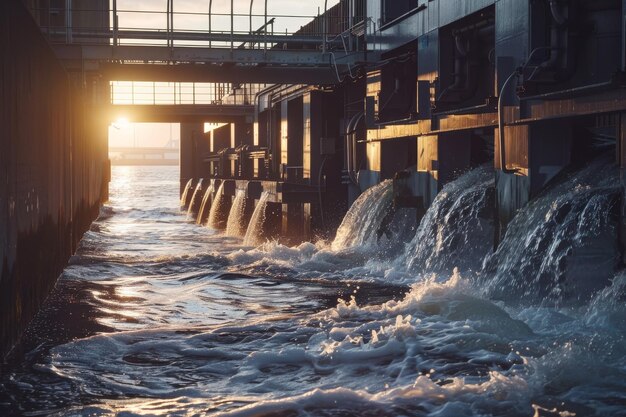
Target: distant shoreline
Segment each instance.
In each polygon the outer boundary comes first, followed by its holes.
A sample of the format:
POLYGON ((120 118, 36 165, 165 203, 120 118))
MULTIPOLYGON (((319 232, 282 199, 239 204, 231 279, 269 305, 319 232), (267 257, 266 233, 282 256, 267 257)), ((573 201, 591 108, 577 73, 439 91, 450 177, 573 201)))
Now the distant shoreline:
POLYGON ((111 159, 111 166, 178 166, 181 162, 177 159, 156 159, 152 160, 138 159, 127 159, 121 160, 111 159))

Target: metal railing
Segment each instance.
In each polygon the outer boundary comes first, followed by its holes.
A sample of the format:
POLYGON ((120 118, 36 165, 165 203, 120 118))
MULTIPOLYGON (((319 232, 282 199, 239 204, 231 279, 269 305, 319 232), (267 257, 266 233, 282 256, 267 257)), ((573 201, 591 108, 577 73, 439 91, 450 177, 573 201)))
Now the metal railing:
POLYGON ((116 105, 229 105, 233 106, 248 105, 253 105, 256 94, 267 85, 261 84, 246 84, 236 85, 225 83, 144 82, 124 81, 112 81, 111 86, 111 104, 116 105))
POLYGON ((97 7, 97 2, 90 8, 71 7, 73 2, 66 0, 64 9, 48 7, 31 9, 38 19, 42 30, 53 43, 62 43, 128 45, 158 45, 172 48, 176 46, 197 46, 228 49, 245 48, 268 49, 272 48, 301 49, 303 45, 311 45, 324 51, 327 43, 339 43, 331 39, 361 18, 355 14, 363 13, 364 0, 342 0, 336 5, 318 15, 269 15, 268 10, 268 0, 264 0, 262 14, 254 13, 254 0, 250 0, 249 13, 235 13, 234 0, 230 0, 230 13, 217 13, 213 11, 213 0, 208 0, 208 11, 175 11, 175 0, 167 0, 166 10, 140 10, 118 9, 116 0, 112 0, 110 9, 107 0, 106 7, 97 7))

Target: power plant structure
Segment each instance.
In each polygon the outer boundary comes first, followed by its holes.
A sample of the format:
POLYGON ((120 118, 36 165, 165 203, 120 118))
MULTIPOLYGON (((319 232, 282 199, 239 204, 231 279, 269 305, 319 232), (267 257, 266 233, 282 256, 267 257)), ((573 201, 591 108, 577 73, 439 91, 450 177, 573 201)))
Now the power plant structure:
MULTIPOLYGON (((341 0, 292 33, 273 33, 274 19, 265 12, 262 25, 225 32, 177 30, 174 26, 175 0, 168 0, 167 31, 119 28, 115 1, 66 2, 7 0, 0 5, 1 115, 0 167, 7 179, 0 182, 0 254, 3 262, 0 283, 0 354, 7 352, 41 304, 107 196, 110 171, 106 128, 123 113, 132 121, 180 122, 180 162, 181 204, 201 224, 223 230, 235 205, 245 226, 237 232, 252 245, 273 239, 289 244, 332 238, 351 204, 366 190, 388 179, 393 182, 393 203, 385 217, 409 207, 417 225, 444 186, 475 167, 489 166, 496 184, 486 215, 496 224, 492 247, 497 248, 514 216, 558 179, 602 153, 612 152, 624 188, 626 155, 626 0, 341 0), (191 97, 160 106, 156 99, 115 103, 115 81, 150 83, 185 83, 178 97, 191 97), (208 84, 213 88, 200 103, 195 89, 208 84), (204 123, 218 123, 205 133, 204 123)), ((574 265, 582 256, 593 260, 593 277, 566 265, 563 281, 595 280, 581 289, 604 284, 619 266, 610 252, 575 252, 567 260, 574 265)), ((622 190, 613 218, 615 233, 597 237, 626 243, 626 207, 622 190)))

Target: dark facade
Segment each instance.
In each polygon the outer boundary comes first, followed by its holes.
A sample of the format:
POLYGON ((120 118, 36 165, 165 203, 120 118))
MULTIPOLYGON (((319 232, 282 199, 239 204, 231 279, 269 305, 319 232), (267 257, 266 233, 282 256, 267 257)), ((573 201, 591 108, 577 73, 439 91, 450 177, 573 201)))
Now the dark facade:
POLYGON ((0 357, 5 354, 37 311, 93 219, 98 216, 100 204, 107 199, 109 170, 108 161, 107 122, 92 111, 99 92, 97 80, 77 78, 69 75, 57 60, 26 7, 21 2, 11 0, 0 3, 0 95, 2 102, 0 109, 0 256, 1 263, 0 290, 0 357))

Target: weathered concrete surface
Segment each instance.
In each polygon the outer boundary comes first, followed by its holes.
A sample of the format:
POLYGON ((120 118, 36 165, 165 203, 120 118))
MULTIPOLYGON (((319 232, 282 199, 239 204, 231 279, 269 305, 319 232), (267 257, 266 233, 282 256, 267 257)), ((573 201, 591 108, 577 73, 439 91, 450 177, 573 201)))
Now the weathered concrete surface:
POLYGON ((6 0, 0 3, 0 259, 0 358, 6 354, 34 315, 49 292, 81 237, 98 213, 100 204, 107 194, 109 174, 106 121, 93 117, 92 106, 98 97, 95 80, 85 79, 76 80, 65 72, 44 40, 30 14, 19 0, 6 0), (90 89, 89 94, 84 93, 87 85, 90 89))

